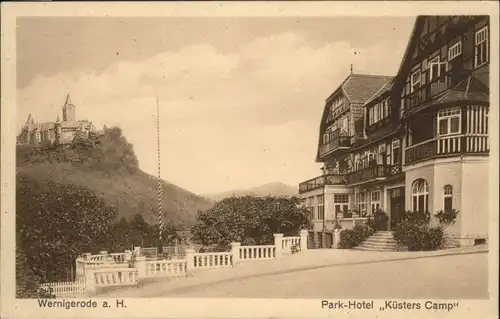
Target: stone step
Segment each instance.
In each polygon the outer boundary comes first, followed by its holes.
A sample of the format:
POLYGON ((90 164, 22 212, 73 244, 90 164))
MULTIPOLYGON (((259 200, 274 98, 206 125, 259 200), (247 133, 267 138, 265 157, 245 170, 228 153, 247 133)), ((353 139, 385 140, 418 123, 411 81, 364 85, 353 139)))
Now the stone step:
POLYGON ((395 244, 396 240, 394 238, 390 238, 374 237, 373 236, 365 240, 369 240, 383 243, 387 242, 391 243, 394 242, 395 244))
POLYGON ((361 247, 378 248, 382 248, 382 249, 386 248, 393 249, 391 248, 396 248, 397 245, 395 244, 375 244, 367 242, 363 242, 357 247, 361 247))
POLYGON ((391 233, 381 233, 377 232, 375 233, 371 236, 384 237, 393 237, 393 233, 389 232, 391 233))
POLYGON ((366 240, 363 242, 368 242, 374 244, 394 244, 398 243, 394 240, 378 239, 371 238, 366 240))
POLYGON ((392 236, 377 236, 373 235, 373 236, 368 237, 371 238, 380 239, 387 240, 394 240, 394 237, 392 236))
POLYGON ((394 248, 389 248, 383 247, 385 248, 377 247, 373 247, 360 246, 353 248, 354 250, 367 251, 386 251, 388 252, 397 250, 394 248))

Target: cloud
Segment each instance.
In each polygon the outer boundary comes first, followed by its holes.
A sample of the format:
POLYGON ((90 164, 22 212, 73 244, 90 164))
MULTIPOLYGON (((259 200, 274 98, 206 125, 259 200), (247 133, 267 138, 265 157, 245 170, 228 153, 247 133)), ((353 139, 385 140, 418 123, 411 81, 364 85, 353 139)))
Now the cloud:
POLYGON ((98 73, 60 74, 35 79, 30 86, 18 91, 18 129, 30 112, 38 122, 54 120, 64 101, 65 93, 70 93, 77 108, 77 117, 92 120, 97 125, 119 125, 135 148, 142 168, 151 173, 155 173, 156 161, 156 95, 160 97, 161 107, 162 156, 164 179, 197 192, 213 192, 228 189, 248 187, 267 182, 278 181, 294 184, 318 174, 318 165, 314 163, 318 126, 325 99, 348 74, 350 64, 354 63, 356 72, 391 74, 396 72, 404 47, 395 50, 393 44, 381 42, 369 48, 352 48, 348 42, 329 42, 321 46, 309 47, 301 36, 289 32, 256 39, 240 46, 240 53, 220 53, 215 47, 204 44, 187 46, 177 51, 167 51, 142 61, 121 61, 98 73))

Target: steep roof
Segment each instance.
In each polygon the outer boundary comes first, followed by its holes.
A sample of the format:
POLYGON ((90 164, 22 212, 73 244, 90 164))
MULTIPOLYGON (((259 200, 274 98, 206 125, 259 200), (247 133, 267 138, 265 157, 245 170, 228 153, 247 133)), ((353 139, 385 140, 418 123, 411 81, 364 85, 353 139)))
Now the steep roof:
POLYGON ((394 76, 392 79, 385 84, 376 92, 365 102, 365 105, 370 103, 384 93, 389 91, 392 89, 394 82, 394 76))
POLYGON ((318 139, 318 147, 316 157, 316 161, 319 161, 319 149, 321 144, 322 136, 321 132, 324 130, 326 120, 330 107, 328 102, 337 92, 342 91, 348 100, 352 103, 360 104, 364 105, 366 101, 370 98, 383 87, 385 86, 393 80, 393 76, 360 74, 351 73, 337 88, 328 98, 324 108, 320 124, 320 133, 318 139))
POLYGON ((363 104, 369 99, 384 86, 388 84, 393 78, 392 76, 373 75, 355 74, 351 74, 344 82, 341 86, 346 96, 351 103, 359 103, 363 104))
POLYGON ((68 94, 67 94, 64 105, 65 106, 69 105, 73 105, 71 101, 70 95, 68 94))

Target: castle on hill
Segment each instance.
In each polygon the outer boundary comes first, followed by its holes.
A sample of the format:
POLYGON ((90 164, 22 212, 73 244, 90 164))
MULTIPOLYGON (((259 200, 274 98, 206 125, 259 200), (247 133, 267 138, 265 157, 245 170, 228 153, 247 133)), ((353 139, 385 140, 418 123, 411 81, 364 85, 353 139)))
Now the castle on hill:
POLYGON ((34 118, 30 114, 27 119, 20 133, 17 138, 17 144, 22 145, 49 145, 56 144, 61 145, 70 144, 77 135, 83 138, 89 138, 102 134, 102 131, 97 131, 91 121, 85 120, 76 120, 76 107, 71 101, 70 95, 67 94, 62 110, 62 121, 60 121, 59 113, 55 121, 40 123, 35 122, 34 118))

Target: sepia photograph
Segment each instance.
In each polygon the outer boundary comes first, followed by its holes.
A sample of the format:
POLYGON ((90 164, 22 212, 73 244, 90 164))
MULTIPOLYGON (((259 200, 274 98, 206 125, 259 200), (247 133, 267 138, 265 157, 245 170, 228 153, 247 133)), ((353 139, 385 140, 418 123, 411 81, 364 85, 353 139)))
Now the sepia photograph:
MULTIPOLYGON (((359 311, 419 310, 420 315, 454 311, 462 300, 488 301, 491 297, 491 252, 497 249, 492 243, 491 205, 498 197, 491 187, 498 178, 492 157, 497 144, 496 110, 490 113, 490 62, 498 67, 496 18, 486 14, 413 13, 404 15, 325 15, 103 16, 28 15, 15 17, 12 86, 9 145, 2 131, 2 154, 12 144, 12 182, 1 198, 13 198, 9 218, 2 215, 2 231, 11 227, 13 298, 36 300, 36 308, 96 308, 101 299, 110 300, 111 308, 126 308, 128 298, 185 300, 189 298, 216 300, 288 299, 315 300, 318 310, 359 311)), ((6 239, 2 236, 2 277, 6 239)), ((2 70, 2 89, 7 78, 2 70)))

